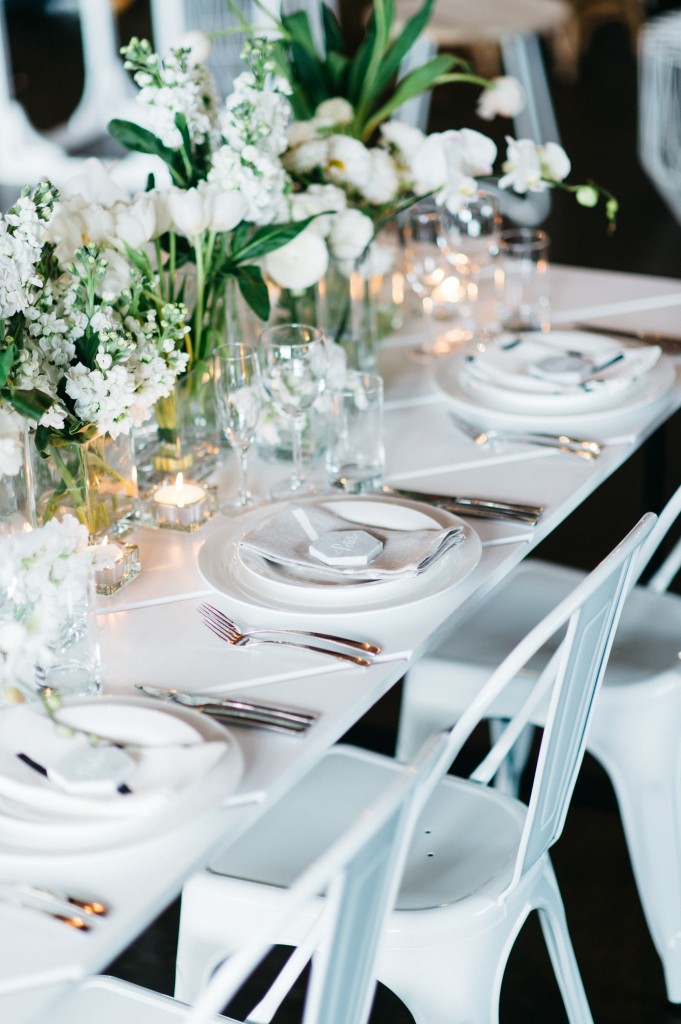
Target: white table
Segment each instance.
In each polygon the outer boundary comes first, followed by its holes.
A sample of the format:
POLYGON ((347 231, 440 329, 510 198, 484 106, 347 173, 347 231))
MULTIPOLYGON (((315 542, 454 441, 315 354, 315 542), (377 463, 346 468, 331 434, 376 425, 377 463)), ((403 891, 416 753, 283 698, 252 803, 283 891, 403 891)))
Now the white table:
MULTIPOLYGON (((540 449, 478 450, 450 425, 446 401, 433 390, 429 367, 408 358, 415 341, 413 326, 385 342, 379 359, 386 382, 387 481, 439 492, 476 494, 540 503, 546 510, 537 528, 471 519, 484 544, 480 564, 465 581, 416 605, 363 612, 360 619, 344 616, 342 624, 381 644, 384 652, 372 668, 347 668, 317 655, 264 647, 248 650, 228 647, 203 628, 195 609, 201 598, 221 599, 203 581, 195 565, 199 545, 222 524, 217 518, 193 536, 141 528, 138 535, 143 563, 142 576, 116 596, 101 600, 100 620, 105 692, 127 692, 138 682, 198 689, 220 682, 245 694, 319 709, 321 719, 303 739, 235 727, 245 760, 243 780, 233 797, 178 830, 115 849, 55 856, 43 851, 15 856, 0 845, 0 879, 23 878, 102 898, 112 907, 110 915, 86 935, 34 914, 0 904, 0 1019, 10 1024, 41 1020, 67 981, 101 970, 176 896, 184 879, 250 825, 268 804, 280 796, 402 676, 410 661, 420 656, 461 609, 483 596, 632 454, 635 449, 681 405, 680 380, 662 409, 642 410, 633 441, 607 447, 595 463, 540 449)), ((675 333, 681 303, 681 281, 567 268, 552 268, 554 323, 599 319, 604 325, 675 333)), ((332 626, 329 617, 306 613, 305 627, 332 626)), ((262 608, 250 615, 250 623, 272 622, 272 613, 262 608)), ((277 621, 300 621, 294 612, 276 613, 277 621)))

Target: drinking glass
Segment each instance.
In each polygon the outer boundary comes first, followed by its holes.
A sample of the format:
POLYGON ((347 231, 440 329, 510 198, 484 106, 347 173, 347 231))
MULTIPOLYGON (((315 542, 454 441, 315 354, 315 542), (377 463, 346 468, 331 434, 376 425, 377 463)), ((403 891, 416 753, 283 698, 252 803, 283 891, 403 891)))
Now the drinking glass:
POLYGON ((259 345, 263 389, 275 408, 290 424, 292 439, 293 472, 287 484, 271 492, 273 497, 290 497, 314 492, 316 488, 305 479, 303 468, 302 436, 307 414, 324 388, 328 359, 324 335, 318 328, 305 324, 291 323, 268 327, 260 334, 259 345))
POLYGON ((218 421, 221 430, 236 454, 238 470, 237 494, 234 500, 222 503, 220 507, 222 512, 239 511, 254 504, 254 499, 247 485, 247 461, 248 451, 254 440, 260 412, 263 404, 263 395, 258 355, 255 348, 246 344, 238 343, 215 350, 215 396, 218 421))
POLYGON ((482 270, 492 264, 499 250, 499 238, 500 218, 495 200, 491 195, 479 191, 472 197, 461 197, 460 203, 452 208, 442 207, 439 220, 441 230, 437 241, 446 259, 454 269, 461 283, 462 300, 459 305, 460 317, 463 326, 474 334, 478 329, 478 297, 482 270))

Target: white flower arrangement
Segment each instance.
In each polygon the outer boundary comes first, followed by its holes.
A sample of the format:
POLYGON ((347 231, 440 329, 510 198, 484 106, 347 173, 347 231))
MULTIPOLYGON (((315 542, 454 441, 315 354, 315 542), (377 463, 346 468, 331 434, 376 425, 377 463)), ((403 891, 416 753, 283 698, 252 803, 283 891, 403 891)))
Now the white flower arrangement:
POLYGON ((54 647, 60 642, 65 625, 64 618, 66 610, 86 597, 92 562, 92 549, 88 549, 88 531, 72 517, 68 516, 61 521, 53 520, 40 529, 25 534, 15 534, 1 541, 0 581, 0 699, 6 703, 15 703, 23 699, 23 695, 36 692, 36 669, 48 669, 54 660, 54 647))

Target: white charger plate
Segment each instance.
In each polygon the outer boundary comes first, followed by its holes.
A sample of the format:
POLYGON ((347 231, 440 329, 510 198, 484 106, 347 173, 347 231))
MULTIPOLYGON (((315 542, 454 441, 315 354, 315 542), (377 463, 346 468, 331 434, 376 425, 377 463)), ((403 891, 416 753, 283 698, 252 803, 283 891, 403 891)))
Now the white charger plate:
POLYGON ((578 437, 590 433, 622 433, 634 430, 638 427, 638 417, 644 409, 649 412, 665 405, 676 380, 676 370, 673 361, 663 354, 651 370, 632 383, 630 387, 614 393, 584 393, 594 396, 598 401, 586 409, 546 411, 554 409, 551 399, 566 396, 543 396, 542 401, 549 399, 547 408, 542 411, 529 410, 528 395, 519 405, 517 392, 510 397, 500 389, 481 388, 478 382, 464 372, 465 353, 458 353, 440 361, 434 367, 434 381, 439 390, 444 394, 457 414, 476 425, 487 428, 546 431, 552 433, 575 433, 578 437))
POLYGON ((598 335, 575 331, 553 331, 548 332, 502 336, 493 340, 480 355, 472 357, 479 362, 480 370, 477 374, 470 361, 471 356, 462 353, 460 385, 463 391, 475 394, 497 408, 515 412, 549 414, 571 414, 595 412, 611 409, 635 396, 637 385, 651 372, 660 356, 659 349, 653 352, 640 345, 629 345, 598 335), (578 351, 603 363, 622 352, 637 350, 637 361, 651 364, 634 374, 632 366, 623 361, 603 371, 604 382, 587 390, 577 385, 562 391, 560 385, 553 387, 550 381, 531 376, 528 369, 542 356, 578 351), (490 366, 490 374, 487 378, 483 372, 485 364, 490 366), (505 348, 504 340, 512 344, 505 348))
MULTIPOLYGON (((139 697, 101 696, 64 700, 62 720, 126 743, 143 743, 151 748, 163 745, 221 743, 222 751, 207 772, 193 772, 185 785, 180 784, 146 814, 144 807, 156 781, 152 772, 140 777, 140 790, 116 799, 129 802, 127 815, 94 817, 83 812, 93 799, 68 796, 51 781, 22 763, 16 756, 36 734, 36 716, 46 717, 39 703, 34 702, 0 712, 0 853, 49 849, 51 853, 103 848, 124 844, 179 826, 232 794, 239 785, 244 769, 243 754, 233 734, 207 716, 178 705, 160 706, 158 701, 139 697)), ((42 743, 42 722, 38 731, 42 743)))
POLYGON ((309 611, 334 614, 410 604, 442 592, 465 578, 478 565, 482 550, 480 539, 474 530, 457 517, 445 510, 410 500, 368 496, 324 496, 303 500, 297 504, 317 503, 354 522, 397 529, 412 529, 461 527, 464 534, 463 542, 446 553, 421 575, 370 582, 353 582, 346 579, 318 580, 269 561, 252 552, 239 549, 242 538, 278 512, 281 506, 259 508, 226 522, 208 537, 199 551, 198 566, 203 578, 218 591, 245 606, 309 611))

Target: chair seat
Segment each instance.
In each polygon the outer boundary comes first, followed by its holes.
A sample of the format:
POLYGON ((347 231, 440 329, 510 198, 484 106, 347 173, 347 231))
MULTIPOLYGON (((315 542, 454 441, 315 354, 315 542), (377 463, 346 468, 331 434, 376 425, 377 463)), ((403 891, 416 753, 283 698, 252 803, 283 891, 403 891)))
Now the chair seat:
MULTIPOLYGON (((510 882, 526 812, 525 806, 473 783, 449 777, 441 781, 417 822, 395 908, 410 911, 441 908, 475 896, 484 904, 495 899, 510 882)), ((337 746, 296 787, 272 808, 246 835, 211 865, 211 873, 277 887, 286 887, 312 858, 319 855, 350 823, 370 798, 384 788, 399 767, 390 759, 351 747, 337 746)))
MULTIPOLYGON (((446 47, 481 41, 498 41, 508 35, 549 34, 559 30, 571 16, 570 4, 564 0, 474 0, 439 0, 435 6, 427 27, 427 33, 439 46, 446 47)), ((422 5, 421 0, 396 0, 396 18, 401 25, 418 11, 422 5)))

